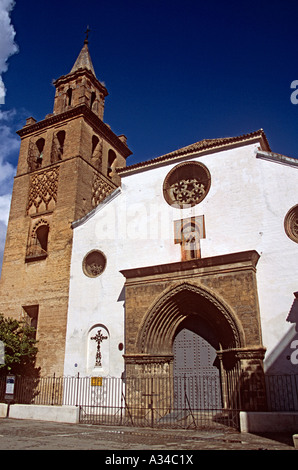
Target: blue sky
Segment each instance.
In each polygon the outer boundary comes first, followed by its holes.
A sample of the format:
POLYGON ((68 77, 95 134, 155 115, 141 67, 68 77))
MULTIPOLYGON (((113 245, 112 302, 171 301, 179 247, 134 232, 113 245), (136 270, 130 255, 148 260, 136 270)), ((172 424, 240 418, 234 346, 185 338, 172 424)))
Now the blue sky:
POLYGON ((298 104, 291 103, 291 83, 298 78, 298 0, 203 1, 197 0, 83 0, 0 0, 0 73, 6 90, 4 103, 0 105, 0 262, 13 178, 18 158, 19 139, 14 132, 24 125, 26 117, 32 116, 39 121, 52 111, 54 94, 53 80, 69 72, 83 45, 85 28, 90 25, 89 47, 97 78, 105 83, 109 93, 106 102, 104 119, 116 134, 125 134, 133 154, 128 163, 133 163, 158 156, 202 139, 239 135, 263 128, 274 152, 298 158, 298 104))

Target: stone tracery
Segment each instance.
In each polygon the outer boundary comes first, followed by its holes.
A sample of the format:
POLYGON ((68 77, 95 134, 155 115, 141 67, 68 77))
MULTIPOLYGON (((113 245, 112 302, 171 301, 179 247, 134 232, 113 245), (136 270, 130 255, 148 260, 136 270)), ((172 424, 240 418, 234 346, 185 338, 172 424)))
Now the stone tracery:
POLYGON ((106 181, 103 176, 96 173, 95 172, 92 187, 92 207, 94 208, 101 202, 105 199, 107 195, 111 193, 111 192, 117 187, 112 184, 111 183, 106 181))
POLYGON ((201 202, 207 194, 210 188, 210 182, 211 180, 209 171, 204 165, 198 162, 187 162, 185 163, 179 164, 170 171, 165 179, 163 187, 163 191, 165 199, 172 207, 183 208, 186 206, 193 206, 201 202))
POLYGON ((285 225, 285 231, 289 238, 293 241, 297 243, 298 243, 298 204, 290 209, 285 218, 284 227, 285 225))
POLYGON ((27 208, 27 213, 36 213, 41 212, 39 208, 43 205, 44 210, 50 210, 50 205, 52 210, 54 205, 55 206, 57 199, 58 178, 59 172, 59 168, 58 166, 39 173, 32 174, 31 179, 29 191, 28 201, 27 208))
POLYGON ((83 264, 83 271, 85 275, 89 277, 94 278, 98 276, 104 271, 106 264, 106 259, 104 255, 101 251, 97 250, 92 250, 84 257, 83 264))
POLYGON ((195 205, 205 196, 206 190, 204 184, 200 183, 195 177, 191 179, 183 179, 171 185, 170 188, 169 193, 173 200, 179 203, 195 205))

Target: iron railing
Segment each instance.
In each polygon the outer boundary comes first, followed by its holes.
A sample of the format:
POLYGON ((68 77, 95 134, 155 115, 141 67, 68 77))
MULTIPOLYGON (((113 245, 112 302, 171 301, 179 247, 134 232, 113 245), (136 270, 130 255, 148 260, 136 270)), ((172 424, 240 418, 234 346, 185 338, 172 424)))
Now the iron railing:
POLYGON ((269 411, 298 411, 298 375, 265 375, 265 381, 267 397, 267 407, 269 411))
MULTIPOLYGON (((80 421, 86 423, 116 425, 125 425, 159 427, 177 427, 202 429, 226 426, 238 428, 239 422, 239 410, 257 410, 258 405, 256 391, 256 385, 253 379, 243 385, 240 380, 234 390, 233 402, 228 402, 224 399, 222 391, 223 384, 211 376, 191 377, 174 377, 170 378, 160 377, 135 378, 95 377, 81 377, 78 373, 77 377, 42 377, 38 378, 22 377, 16 377, 14 400, 17 403, 43 405, 70 405, 80 407, 80 421)), ((298 375, 265 376, 265 384, 267 399, 267 411, 298 411, 298 375)), ((0 401, 5 401, 5 377, 0 377, 0 401)))

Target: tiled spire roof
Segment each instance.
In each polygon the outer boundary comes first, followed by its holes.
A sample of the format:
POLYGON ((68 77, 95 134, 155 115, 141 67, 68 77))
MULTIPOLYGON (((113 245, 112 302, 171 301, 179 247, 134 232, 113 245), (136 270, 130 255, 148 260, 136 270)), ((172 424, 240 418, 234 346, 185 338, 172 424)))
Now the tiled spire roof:
POLYGON ((89 70, 96 76, 95 73, 89 51, 88 44, 88 40, 86 39, 85 38, 84 45, 72 68, 70 73, 76 72, 76 71, 80 69, 85 68, 89 70))

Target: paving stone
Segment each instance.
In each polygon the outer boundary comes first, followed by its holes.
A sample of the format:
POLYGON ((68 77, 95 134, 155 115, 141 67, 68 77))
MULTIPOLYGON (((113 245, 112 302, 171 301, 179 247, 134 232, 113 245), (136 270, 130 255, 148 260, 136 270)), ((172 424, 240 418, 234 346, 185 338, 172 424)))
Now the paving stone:
POLYGON ((166 430, 146 428, 119 427, 77 424, 68 424, 29 420, 20 420, 3 417, 0 421, 0 450, 99 450, 104 451, 102 459, 106 453, 110 455, 112 451, 133 451, 133 456, 137 453, 147 451, 145 455, 158 451, 174 453, 181 453, 191 451, 195 453, 201 450, 295 450, 291 434, 269 434, 262 436, 246 433, 241 433, 233 431, 219 432, 192 431, 176 429, 166 430))

